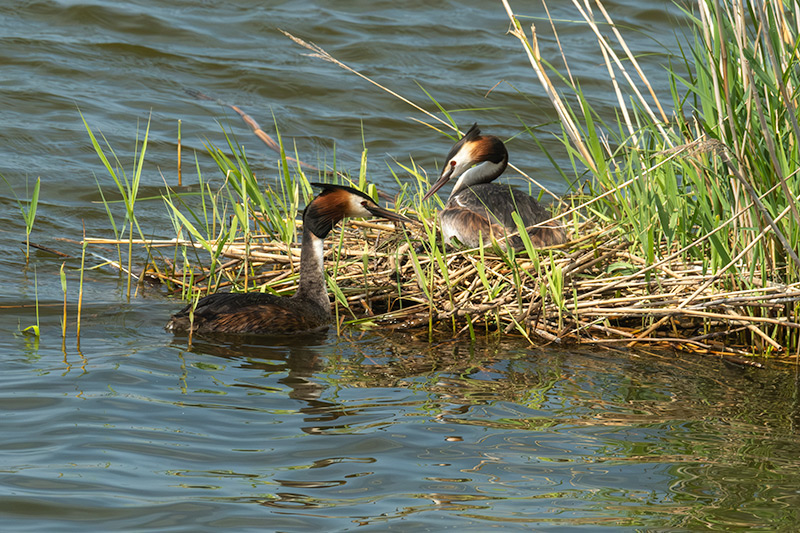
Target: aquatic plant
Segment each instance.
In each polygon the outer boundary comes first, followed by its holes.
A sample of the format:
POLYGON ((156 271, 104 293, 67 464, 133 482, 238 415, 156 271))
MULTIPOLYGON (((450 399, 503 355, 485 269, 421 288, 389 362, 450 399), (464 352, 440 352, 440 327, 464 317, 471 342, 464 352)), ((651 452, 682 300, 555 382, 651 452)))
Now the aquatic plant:
POLYGON ((26 202, 20 200, 10 183, 4 176, 0 176, 4 180, 14 196, 24 221, 26 232, 26 249, 25 253, 26 261, 30 258, 30 235, 32 231, 36 215, 39 197, 41 182, 41 178, 37 178, 36 183, 31 194, 30 200, 26 202))
MULTIPOLYGON (((663 104, 601 3, 575 5, 587 28, 597 36, 599 55, 606 62, 618 104, 616 124, 603 119, 574 80, 539 55, 535 27, 527 29, 505 1, 512 29, 559 117, 572 168, 556 168, 569 184, 587 181, 583 188, 556 200, 556 217, 570 229, 568 245, 535 250, 519 226, 524 250, 486 241, 486 247, 455 250, 445 246, 438 234, 434 204, 420 201, 430 183, 412 159, 390 167, 399 191, 392 200, 396 208, 424 222, 417 230, 373 222, 349 221, 328 251, 329 283, 337 309, 337 326, 397 328, 429 339, 495 333, 522 335, 531 342, 577 342, 605 346, 646 344, 728 356, 765 353, 787 356, 800 348, 797 302, 800 298, 797 201, 798 179, 795 170, 800 140, 794 95, 799 84, 797 15, 775 0, 744 5, 701 0, 691 17, 694 33, 687 50, 669 58, 670 105, 663 104)), ((205 146, 224 178, 221 184, 197 174, 201 192, 195 196, 167 187, 163 196, 177 237, 169 240, 127 239, 145 246, 150 267, 143 275, 165 282, 167 289, 187 299, 218 290, 260 290, 282 295, 295 289, 299 251, 297 210, 312 197, 306 173, 364 187, 367 155, 364 150, 356 178, 334 169, 318 169, 288 155, 275 124, 277 142, 237 106, 229 105, 279 157, 275 177, 259 181, 248 164, 244 147, 226 133, 227 147, 205 146)), ((413 106, 434 122, 429 126, 442 133, 456 128, 455 117, 428 94, 441 113, 433 114, 335 59, 318 46, 292 37, 320 58, 334 62, 413 106)), ((536 140, 532 129, 523 124, 520 129, 536 140)), ((88 245, 112 241, 87 238, 88 245)))
POLYGON ((26 327, 20 330, 22 333, 29 334, 33 335, 37 340, 40 336, 40 318, 39 309, 38 286, 38 277, 36 272, 36 268, 34 266, 34 289, 35 313, 36 323, 32 325, 26 327))
MULTIPOLYGON (((145 239, 135 214, 135 209, 146 151, 150 124, 149 118, 140 146, 137 131, 136 152, 133 156, 134 166, 130 179, 112 147, 104 137, 105 149, 101 145, 81 113, 84 125, 88 133, 95 151, 115 183, 125 208, 125 217, 119 229, 108 202, 98 181, 98 187, 110 222, 116 238, 119 239, 128 231, 128 243, 127 284, 126 295, 130 299, 131 291, 133 244, 133 231, 134 225, 140 238, 145 239), (105 152, 106 148, 114 161, 113 166, 105 152)), ((118 244, 117 248, 120 266, 122 263, 121 252, 118 244)))

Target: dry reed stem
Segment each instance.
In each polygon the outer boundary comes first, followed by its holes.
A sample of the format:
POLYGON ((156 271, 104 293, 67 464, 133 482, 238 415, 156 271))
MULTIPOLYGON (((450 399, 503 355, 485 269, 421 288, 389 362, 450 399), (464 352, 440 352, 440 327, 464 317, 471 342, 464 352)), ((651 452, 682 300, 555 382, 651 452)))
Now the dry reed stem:
POLYGON ((596 4, 614 33, 619 43, 625 52, 628 59, 635 69, 640 78, 647 88, 655 104, 658 108, 663 122, 667 123, 668 119, 652 86, 642 70, 635 56, 631 51, 602 3, 598 0, 596 0, 596 4))
MULTIPOLYGON (((490 286, 501 289, 490 295, 476 272, 481 262, 479 253, 465 249, 446 254, 447 273, 441 271, 435 258, 419 254, 417 262, 411 260, 412 248, 425 230, 396 228, 388 224, 348 223, 330 239, 341 243, 326 247, 329 274, 336 263, 335 281, 344 294, 349 308, 339 308, 339 316, 357 316, 359 311, 375 326, 425 331, 431 323, 435 336, 462 336, 486 330, 518 334, 532 343, 626 344, 635 341, 638 346, 670 347, 689 351, 737 355, 759 353, 758 342, 778 355, 787 354, 784 340, 800 331, 796 314, 790 310, 800 305, 800 284, 725 291, 720 277, 704 273, 702 264, 685 261, 678 250, 660 249, 661 262, 623 276, 608 268, 616 263, 641 263, 626 242, 618 239, 604 242, 596 239, 575 240, 562 250, 541 251, 537 262, 523 254, 514 261, 522 283, 516 282, 508 262, 485 249, 483 267, 490 286), (553 266, 563 269, 563 303, 557 304, 549 290, 541 298, 553 266), (404 239, 410 234, 413 240, 409 245, 404 239)), ((288 295, 296 288, 297 277, 291 267, 299 255, 299 243, 284 244, 251 237, 249 261, 256 275, 250 282, 288 295)), ((218 284, 205 277, 209 267, 199 264, 185 265, 196 273, 194 290, 206 292, 233 285, 247 251, 244 241, 229 244, 224 255, 236 258, 216 268, 227 280, 218 284)), ((151 275, 178 288, 186 283, 180 268, 170 277, 166 267, 151 275)), ((579 234, 604 236, 588 221, 579 228, 579 234)), ((89 246, 116 242, 104 239, 85 239, 89 246)), ((138 241, 145 248, 153 243, 138 241)))
MULTIPOLYGON (((314 43, 306 41, 297 37, 286 31, 279 29, 283 34, 294 42, 302 47, 312 51, 314 53, 306 54, 310 57, 321 59, 334 64, 347 71, 352 73, 407 104, 446 127, 454 131, 460 135, 464 133, 453 127, 450 123, 431 113, 407 98, 390 89, 340 61, 322 48, 314 43)), ((508 167, 520 174, 558 202, 562 202, 561 197, 548 189, 532 177, 521 170, 513 164, 509 163, 508 167)))
POLYGON ((539 53, 536 38, 535 27, 531 25, 531 43, 529 43, 520 23, 513 12, 507 0, 502 1, 511 22, 512 28, 509 32, 520 40, 531 65, 560 119, 564 128, 576 149, 593 172, 597 171, 597 167, 591 154, 583 142, 580 132, 574 123, 564 103, 547 75, 539 53))
MULTIPOLYGON (((663 128, 661 121, 658 120, 646 99, 641 93, 638 87, 629 74, 619 57, 605 38, 601 33, 595 22, 588 4, 585 9, 581 6, 577 0, 572 0, 574 5, 586 22, 590 28, 595 34, 606 59, 610 57, 617 68, 626 80, 630 88, 635 94, 639 102, 647 114, 649 115, 652 122, 659 130, 664 140, 668 142, 670 137, 663 128)), ((609 18, 607 19, 620 43, 623 47, 629 56, 629 60, 633 57, 621 36, 609 18)), ((643 81, 650 89, 651 93, 655 97, 653 90, 636 63, 634 57, 633 62, 643 81)), ((605 11, 599 1, 596 2, 607 18, 605 11)), ((612 71, 610 63, 607 67, 612 71)), ((634 127, 629 123, 629 128, 634 127)))

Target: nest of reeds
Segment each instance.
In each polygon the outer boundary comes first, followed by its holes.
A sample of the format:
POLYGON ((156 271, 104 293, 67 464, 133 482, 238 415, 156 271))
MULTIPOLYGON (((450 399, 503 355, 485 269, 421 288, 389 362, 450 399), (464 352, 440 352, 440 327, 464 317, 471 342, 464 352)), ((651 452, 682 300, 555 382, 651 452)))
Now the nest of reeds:
MULTIPOLYGON (((377 327, 401 330, 427 338, 477 337, 494 332, 522 336, 533 344, 574 343, 609 346, 669 348, 733 356, 767 352, 787 357, 786 347, 800 331, 796 310, 800 295, 800 285, 775 285, 740 291, 721 291, 718 278, 700 263, 687 263, 683 257, 670 258, 670 250, 661 250, 664 260, 651 264, 631 252, 631 247, 613 227, 602 227, 589 219, 573 229, 570 242, 560 247, 516 254, 496 243, 481 250, 423 249, 424 229, 386 223, 350 220, 328 237, 325 257, 339 327, 377 327)), ((148 269, 148 274, 167 282, 176 290, 189 289, 203 293, 230 289, 230 285, 291 295, 296 287, 300 253, 299 243, 287 244, 251 236, 249 242, 237 241, 226 244, 212 278, 209 265, 193 264, 191 278, 168 262, 148 269)), ((192 242, 169 243, 192 247, 192 242)))
MULTIPOLYGON (((570 242, 554 249, 514 251, 497 244, 477 250, 452 251, 435 243, 432 227, 399 229, 386 224, 351 222, 328 238, 327 263, 340 326, 351 324, 408 330, 429 337, 472 337, 490 332, 524 335, 532 344, 573 342, 598 346, 641 347, 645 345, 735 356, 753 354, 800 358, 800 325, 798 321, 800 196, 795 162, 800 135, 795 102, 789 97, 799 85, 796 45, 796 16, 776 0, 746 17, 708 1, 696 22, 697 38, 687 77, 671 73, 675 111, 669 117, 618 31, 613 33, 625 55, 619 58, 588 7, 580 13, 596 35, 609 71, 622 71, 611 79, 619 104, 614 127, 598 129, 598 116, 571 76, 558 76, 581 105, 570 107, 538 51, 534 26, 527 32, 506 3, 513 35, 518 38, 558 117, 571 158, 591 173, 589 199, 560 216, 570 218, 570 242), (702 119, 687 115, 687 102, 702 102, 702 119), (642 86, 624 70, 626 63, 636 67, 642 86)), ((230 226, 230 240, 218 241, 230 211, 216 205, 212 211, 183 216, 171 200, 181 200, 177 194, 168 201, 177 233, 197 222, 193 233, 214 258, 207 264, 183 250, 200 249, 194 242, 174 240, 164 244, 185 246, 174 255, 184 259, 181 268, 165 260, 153 274, 187 296, 234 288, 290 294, 296 286, 299 246, 285 237, 280 241, 245 233, 244 241, 230 226)), ((263 194, 242 153, 232 159, 213 147, 211 153, 236 194, 207 194, 202 209, 228 195, 245 206, 237 211, 240 224, 249 228, 251 211, 286 213, 298 207, 300 189, 308 200, 311 192, 306 180, 284 184, 274 197, 263 194)), ((406 102, 444 128, 455 126, 335 59, 318 46, 286 34, 315 57, 332 62, 406 102)), ((324 172, 292 158, 237 106, 225 104, 238 113, 260 139, 280 155, 283 170, 292 161, 300 168, 324 172)), ((400 165, 411 177, 406 182, 428 187, 427 176, 413 165, 400 165)), ((568 190, 574 191, 584 172, 575 166, 568 190)), ((434 218, 427 206, 417 203, 414 209, 434 218)), ((414 197, 414 191, 402 185, 400 197, 414 197)), ((365 151, 360 176, 366 176, 365 151)), ((324 171, 325 176, 339 179, 338 173, 324 171)), ((199 99, 212 100, 201 93, 191 93, 199 99)))

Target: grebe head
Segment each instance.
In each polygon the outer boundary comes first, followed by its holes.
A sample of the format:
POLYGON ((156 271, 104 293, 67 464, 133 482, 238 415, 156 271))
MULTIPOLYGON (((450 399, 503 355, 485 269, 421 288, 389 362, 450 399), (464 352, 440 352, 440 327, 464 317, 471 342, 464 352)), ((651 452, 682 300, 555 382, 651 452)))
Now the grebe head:
POLYGON ((423 201, 429 198, 451 179, 457 178, 457 182, 451 193, 451 197, 464 187, 481 183, 487 183, 498 177, 505 169, 508 163, 508 153, 503 142, 497 136, 482 136, 476 122, 461 139, 451 148, 439 179, 423 197, 423 201))
POLYGON ((317 183, 311 183, 311 185, 322 189, 321 193, 308 204, 303 213, 304 224, 317 237, 324 239, 337 223, 346 217, 380 217, 401 222, 417 223, 415 221, 381 207, 368 195, 351 187, 340 185, 317 183))

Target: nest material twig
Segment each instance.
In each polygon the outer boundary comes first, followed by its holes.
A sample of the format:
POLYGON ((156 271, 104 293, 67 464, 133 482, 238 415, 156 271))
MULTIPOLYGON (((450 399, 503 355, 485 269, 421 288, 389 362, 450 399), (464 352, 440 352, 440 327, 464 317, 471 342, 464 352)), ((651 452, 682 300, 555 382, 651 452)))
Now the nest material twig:
MULTIPOLYGON (((436 258, 421 253, 411 261, 413 240, 422 235, 412 235, 412 244, 405 242, 404 229, 381 223, 352 221, 330 236, 326 252, 327 270, 333 276, 348 305, 340 305, 340 315, 388 328, 420 329, 420 335, 459 336, 482 330, 521 334, 534 343, 559 342, 604 345, 646 345, 712 353, 749 355, 767 351, 788 357, 785 340, 800 334, 800 329, 795 310, 800 299, 800 285, 771 285, 743 290, 722 290, 722 278, 664 249, 661 261, 642 269, 646 262, 631 252, 629 245, 606 230, 598 231, 591 221, 583 223, 577 234, 585 236, 553 251, 543 250, 533 261, 524 253, 511 261, 484 249, 483 260, 477 250, 448 252, 444 259, 445 273, 436 258), (552 279, 560 269, 562 294, 554 294, 552 279), (485 273, 486 284, 477 273, 481 265, 485 273)), ((247 261, 256 271, 248 291, 266 283, 274 291, 289 294, 296 288, 299 245, 252 238, 248 245, 236 241, 225 247, 217 270, 226 270, 222 284, 208 287, 208 265, 193 265, 194 290, 217 291, 233 284, 249 250, 247 261)), ((159 265, 154 275, 181 288, 190 277, 159 265)), ((188 242, 141 242, 147 246, 196 246, 188 242)))

